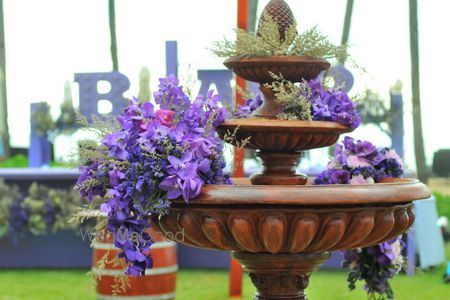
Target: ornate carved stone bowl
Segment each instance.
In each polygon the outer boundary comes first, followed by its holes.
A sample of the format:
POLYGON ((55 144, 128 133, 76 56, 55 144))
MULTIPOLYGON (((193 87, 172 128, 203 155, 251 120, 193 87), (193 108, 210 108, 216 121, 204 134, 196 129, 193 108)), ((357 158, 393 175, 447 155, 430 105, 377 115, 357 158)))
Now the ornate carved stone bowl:
POLYGON ((177 241, 195 247, 233 251, 234 257, 240 261, 249 273, 258 291, 255 299, 306 299, 303 291, 306 287, 310 273, 329 257, 328 251, 370 246, 388 240, 405 232, 414 223, 414 214, 412 208, 412 201, 429 197, 430 193, 425 185, 414 179, 391 179, 378 184, 366 185, 335 185, 313 186, 309 184, 301 186, 253 186, 246 180, 239 179, 234 186, 216 185, 205 186, 199 196, 188 204, 180 200, 175 201, 167 216, 152 216, 152 222, 157 229, 172 236, 178 236, 177 241), (266 284, 268 280, 277 284, 266 284), (181 232, 184 239, 179 240, 181 232))
POLYGON ((320 72, 329 68, 330 67, 330 63, 324 59, 305 56, 255 56, 251 57, 234 57, 227 59, 224 63, 225 66, 233 71, 237 75, 245 79, 253 82, 257 82, 261 84, 273 82, 273 79, 269 72, 271 72, 277 75, 282 74, 284 79, 294 82, 302 81, 302 79, 308 80, 314 78, 319 75, 320 72))
POLYGON ((233 140, 225 140, 236 146, 240 145, 242 141, 248 139, 248 143, 245 144, 245 148, 256 149, 266 152, 298 152, 311 149, 329 146, 335 144, 338 139, 340 134, 353 131, 345 126, 335 122, 317 121, 289 120, 283 120, 259 118, 255 117, 242 119, 228 120, 218 126, 218 132, 222 140, 225 135, 229 135, 234 133, 235 137, 233 140))
POLYGON ((237 146, 259 150, 256 155, 262 159, 263 170, 261 174, 255 174, 251 176, 251 183, 257 185, 275 184, 278 185, 298 185, 305 184, 307 180, 307 176, 303 174, 296 174, 295 168, 302 152, 309 149, 324 147, 332 145, 336 142, 340 134, 352 131, 347 127, 336 122, 314 121, 286 120, 281 120, 261 118, 246 118, 248 119, 229 120, 221 124, 218 128, 218 132, 221 138, 237 146), (233 139, 225 138, 227 136, 234 135, 233 139), (245 145, 241 144, 246 141, 245 145))
POLYGON ((292 82, 299 82, 303 80, 308 80, 317 77, 320 72, 329 68, 330 63, 323 59, 304 56, 260 56, 256 57, 233 57, 226 60, 223 64, 230 69, 237 75, 247 80, 260 83, 260 89, 263 95, 263 104, 252 114, 257 117, 276 119, 276 115, 282 111, 282 106, 274 99, 276 98, 272 89, 264 86, 264 83, 270 83, 274 81, 270 73, 278 75, 282 74, 283 78, 292 82))

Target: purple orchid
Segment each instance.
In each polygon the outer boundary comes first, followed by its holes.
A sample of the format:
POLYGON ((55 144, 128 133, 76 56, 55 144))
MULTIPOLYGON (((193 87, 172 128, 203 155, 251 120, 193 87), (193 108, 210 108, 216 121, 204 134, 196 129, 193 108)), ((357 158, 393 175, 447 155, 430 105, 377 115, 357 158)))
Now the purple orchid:
POLYGON ((323 88, 320 79, 316 78, 309 81, 308 83, 311 89, 312 94, 310 99, 311 105, 311 109, 313 120, 322 121, 331 121, 340 123, 347 126, 352 129, 356 128, 361 124, 361 119, 356 109, 356 105, 348 96, 345 92, 332 89, 326 90, 323 88))
POLYGON ((246 118, 248 117, 257 109, 262 105, 263 101, 260 95, 258 93, 254 99, 252 98, 247 99, 244 104, 239 106, 236 111, 233 112, 232 117, 236 119, 246 118))
POLYGON ((168 169, 169 174, 176 174, 179 178, 183 180, 190 179, 194 178, 196 175, 198 164, 194 162, 192 162, 192 153, 190 152, 186 152, 180 159, 176 157, 172 156, 169 156, 168 159, 170 163, 169 170, 168 169))
POLYGON ((126 160, 128 157, 128 153, 125 149, 124 141, 127 137, 127 136, 126 132, 116 132, 106 136, 103 140, 103 144, 107 147, 109 148, 109 155, 120 160, 126 160))
MULTIPOLYGON (((154 106, 148 102, 141 103, 135 98, 131 100, 123 115, 117 117, 121 129, 106 136, 103 141, 108 159, 99 159, 82 168, 82 172, 76 184, 81 194, 93 201, 94 197, 100 196, 105 200, 99 204, 99 209, 107 214, 108 218, 107 230, 116 234, 120 229, 130 232, 142 232, 149 227, 148 215, 152 213, 163 214, 170 208, 171 200, 183 197, 186 202, 196 197, 205 183, 212 184, 217 183, 230 184, 229 177, 224 174, 225 163, 220 155, 223 145, 216 132, 217 125, 225 120, 227 113, 220 103, 217 95, 210 91, 206 98, 198 97, 191 102, 174 76, 160 79, 159 89, 155 94, 155 100, 160 109, 155 111, 154 106)), ((129 264, 125 274, 134 275, 143 275, 146 268, 152 267, 152 260, 146 253, 149 245, 148 241, 126 239, 122 241, 115 241, 115 245, 122 250, 120 256, 129 264)))
POLYGON ((158 187, 167 192, 167 197, 170 201, 171 200, 178 198, 182 195, 183 195, 182 188, 182 183, 181 179, 177 176, 176 175, 172 175, 167 177, 160 183, 158 187))

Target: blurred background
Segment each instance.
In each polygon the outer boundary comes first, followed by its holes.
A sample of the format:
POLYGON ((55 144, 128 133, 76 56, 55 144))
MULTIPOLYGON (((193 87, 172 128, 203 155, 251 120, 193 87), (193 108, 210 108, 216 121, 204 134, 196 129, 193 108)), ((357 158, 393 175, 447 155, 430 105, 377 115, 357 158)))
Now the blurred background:
MULTIPOLYGON (((159 1, 147 0, 60 0, 0 0, 0 165, 1 169, 0 200, 0 299, 95 299, 95 291, 85 273, 91 263, 91 252, 88 241, 81 241, 79 230, 65 224, 81 201, 70 189, 79 172, 68 164, 78 139, 87 135, 75 125, 75 112, 82 111, 80 104, 93 96, 87 75, 98 74, 95 89, 98 94, 108 94, 115 82, 125 85, 123 98, 141 95, 151 98, 151 92, 157 90, 158 79, 175 72, 182 82, 191 83, 194 95, 204 90, 227 86, 222 96, 233 101, 235 84, 223 64, 223 59, 215 57, 209 49, 214 41, 234 37, 238 18, 238 1, 222 0, 159 1), (20 212, 12 210, 17 193, 36 213, 36 219, 20 222, 20 212), (45 209, 44 201, 53 203, 51 214, 45 209), (38 278, 43 279, 41 289, 31 283, 38 278), (52 281, 66 280, 59 290, 52 281), (55 247, 64 247, 71 252, 55 251, 55 247), (12 236, 11 229, 21 233, 21 237, 12 236), (32 290, 39 290, 38 294, 30 296, 32 290), (74 286, 84 286, 69 293, 74 286)), ((437 291, 430 299, 450 299, 450 286, 443 285, 441 279, 450 250, 443 240, 448 237, 448 219, 450 215, 450 142, 448 136, 450 103, 446 94, 450 61, 445 59, 450 43, 444 32, 449 25, 450 1, 417 1, 418 43, 411 42, 412 31, 410 9, 412 1, 290 0, 289 4, 296 17, 299 32, 316 26, 336 44, 347 41, 349 56, 344 67, 351 72, 355 83, 348 94, 361 99, 361 107, 365 109, 364 124, 349 135, 359 139, 369 139, 377 146, 397 148, 409 168, 431 187, 434 195, 422 210, 427 217, 418 223, 421 227, 409 235, 410 252, 406 254, 412 261, 407 273, 413 277, 401 277, 395 283, 400 292, 400 299, 414 299, 401 294, 421 282, 437 291), (422 131, 414 127, 419 121, 413 118, 413 98, 419 98, 422 131), (432 271, 416 274, 416 263, 418 268, 432 271), (420 87, 420 97, 411 91, 420 87), (418 56, 410 55, 420 49, 418 56)), ((177 299, 227 299, 229 257, 227 253, 191 249, 178 245, 178 265, 181 270, 196 270, 178 273, 177 299), (217 295, 192 296, 189 292, 198 291, 194 282, 205 282, 219 291, 217 295), (197 271, 205 268, 223 271, 197 271)), ((342 287, 330 288, 330 295, 342 295, 343 299, 362 299, 363 294, 347 295, 344 272, 326 271, 311 287, 311 297, 318 294, 325 282, 341 277, 342 287)), ((299 168, 313 176, 325 167, 330 153, 330 149, 316 149, 306 156, 299 168)), ((253 30, 267 0, 248 0, 248 28, 253 30)), ((101 114, 114 113, 115 102, 106 96, 84 111, 101 114)), ((249 154, 245 162, 246 175, 260 166, 249 154)), ((244 283, 244 296, 254 293, 248 279, 244 283)), ((337 256, 327 267, 337 270, 341 258, 337 256)), ((420 288, 425 294, 430 289, 420 288)))

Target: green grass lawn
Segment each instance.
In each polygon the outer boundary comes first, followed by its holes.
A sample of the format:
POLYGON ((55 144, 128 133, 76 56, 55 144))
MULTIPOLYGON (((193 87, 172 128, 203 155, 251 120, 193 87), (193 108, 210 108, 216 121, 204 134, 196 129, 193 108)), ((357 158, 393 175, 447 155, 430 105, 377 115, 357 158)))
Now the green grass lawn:
MULTIPOLYGON (((67 300, 72 299, 77 300, 81 299, 86 300, 95 299, 95 291, 85 270, 0 270, 0 300, 67 300)), ((224 270, 219 271, 203 270, 181 270, 178 275, 177 288, 177 299, 186 300, 220 300, 227 299, 228 283, 228 273, 224 270)), ((446 300, 450 299, 450 284, 444 284, 442 277, 444 270, 444 266, 410 277, 401 275, 392 281, 395 292, 396 299, 413 300, 446 300)), ((312 277, 308 291, 309 299, 325 300, 329 299, 338 300, 366 299, 365 293, 360 290, 349 292, 346 286, 346 273, 342 271, 318 271, 312 277)), ((244 275, 243 299, 253 299, 254 289, 248 277, 244 275)))

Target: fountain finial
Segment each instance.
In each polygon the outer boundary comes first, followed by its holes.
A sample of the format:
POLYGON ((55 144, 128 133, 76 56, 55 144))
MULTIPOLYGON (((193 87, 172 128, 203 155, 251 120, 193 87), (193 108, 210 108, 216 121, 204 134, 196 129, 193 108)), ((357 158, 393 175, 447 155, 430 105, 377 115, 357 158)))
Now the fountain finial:
POLYGON ((291 26, 295 24, 295 18, 288 4, 283 0, 271 0, 265 7, 260 17, 258 25, 258 30, 257 34, 259 35, 261 25, 263 16, 267 14, 278 23, 278 26, 281 40, 284 40, 286 30, 291 26))

